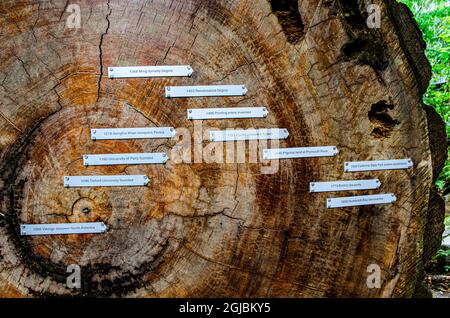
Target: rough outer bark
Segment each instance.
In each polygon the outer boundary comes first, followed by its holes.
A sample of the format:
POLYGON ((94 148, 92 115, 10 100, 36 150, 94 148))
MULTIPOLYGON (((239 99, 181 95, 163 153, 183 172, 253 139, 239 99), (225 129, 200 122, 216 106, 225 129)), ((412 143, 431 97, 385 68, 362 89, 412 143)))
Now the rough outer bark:
POLYGON ((424 110, 420 98, 430 78, 430 69, 423 54, 423 42, 408 10, 390 0, 374 2, 382 7, 382 28, 376 31, 365 26, 364 1, 282 1, 272 6, 268 1, 183 1, 81 1, 82 28, 70 30, 65 26, 67 1, 14 1, 1 1, 0 130, 1 179, 0 250, 0 296, 33 296, 224 296, 263 297, 348 296, 373 297, 412 296, 421 279, 423 264, 436 248, 435 239, 443 210, 431 187, 447 150, 444 140, 439 140, 443 125, 432 109, 424 110), (281 161, 278 174, 262 175, 258 164, 168 164, 164 166, 144 166, 82 167, 82 153, 169 151, 176 141, 90 141, 89 127, 160 126, 186 127, 193 132, 193 124, 184 117, 188 107, 237 106, 266 105, 271 113, 266 120, 232 120, 207 123, 216 128, 287 127, 291 137, 282 143, 281 147, 336 145, 342 150, 336 158, 281 161), (382 183, 381 192, 394 192, 399 199, 394 205, 326 210, 324 203, 327 194, 308 194, 309 181, 378 177, 382 183), (107 65, 191 64, 196 72, 191 78, 110 80, 105 76, 107 65), (64 189, 61 184, 63 175, 141 173, 153 178, 149 188, 120 188, 64 189), (19 223, 105 221, 111 229, 103 235, 20 237, 19 223), (249 89, 247 97, 166 100, 163 96, 164 85, 214 84, 245 83, 249 89), (412 170, 343 174, 343 161, 398 158, 411 157, 415 164, 412 170), (65 287, 66 267, 70 264, 82 265, 82 290, 70 290, 65 287), (366 284, 368 264, 376 263, 382 268, 382 288, 370 290, 366 284))

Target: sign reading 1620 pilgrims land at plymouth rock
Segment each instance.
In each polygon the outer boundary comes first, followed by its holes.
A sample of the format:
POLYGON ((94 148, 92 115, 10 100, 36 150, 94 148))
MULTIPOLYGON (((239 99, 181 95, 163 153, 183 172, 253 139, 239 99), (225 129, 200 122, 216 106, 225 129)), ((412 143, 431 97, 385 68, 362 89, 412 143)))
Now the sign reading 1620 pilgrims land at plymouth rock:
POLYGON ((85 166, 106 165, 120 165, 153 164, 161 164, 165 163, 169 159, 165 153, 125 153, 123 154, 99 154, 93 155, 91 154, 83 156, 83 163, 85 166))
POLYGON ((188 65, 177 65, 173 66, 140 66, 118 67, 108 67, 108 77, 112 79, 113 78, 137 78, 160 77, 176 77, 191 76, 193 72, 192 68, 188 65))
POLYGON ((320 147, 309 147, 287 148, 279 148, 265 149, 263 152, 263 159, 267 160, 280 159, 302 158, 315 157, 319 157, 336 156, 339 152, 336 146, 322 146, 320 147))

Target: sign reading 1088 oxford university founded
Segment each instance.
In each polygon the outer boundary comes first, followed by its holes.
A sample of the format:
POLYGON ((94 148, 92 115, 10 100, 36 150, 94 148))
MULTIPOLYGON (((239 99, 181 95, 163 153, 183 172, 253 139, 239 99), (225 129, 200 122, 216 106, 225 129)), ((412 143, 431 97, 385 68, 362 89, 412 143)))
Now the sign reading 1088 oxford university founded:
POLYGON ((146 186, 149 181, 148 177, 145 175, 99 175, 95 176, 64 176, 64 186, 68 188, 71 187, 97 187, 134 186, 146 186))

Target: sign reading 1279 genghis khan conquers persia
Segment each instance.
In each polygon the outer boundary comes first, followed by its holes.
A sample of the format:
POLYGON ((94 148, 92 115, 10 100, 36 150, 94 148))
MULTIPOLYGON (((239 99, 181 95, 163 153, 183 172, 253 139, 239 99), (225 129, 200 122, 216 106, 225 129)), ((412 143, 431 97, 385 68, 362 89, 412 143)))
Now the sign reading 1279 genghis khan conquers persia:
POLYGON ((165 97, 169 98, 184 97, 203 97, 226 96, 244 96, 247 92, 247 88, 243 85, 210 85, 206 86, 169 86, 165 88, 165 97))
POLYGON ((122 154, 101 154, 91 155, 93 154, 83 156, 83 163, 85 166, 106 165, 120 165, 153 164, 161 164, 165 163, 169 159, 165 153, 124 153, 122 154))
POLYGON ((133 186, 146 186, 149 181, 148 177, 145 175, 99 175, 95 176, 64 176, 64 187, 98 187, 133 186))
POLYGON ((263 160, 283 159, 300 158, 319 157, 336 156, 339 152, 336 146, 322 146, 320 147, 309 147, 287 148, 279 148, 265 149, 263 152, 263 160))
POLYGON ((210 141, 217 142, 228 141, 251 140, 259 140, 282 139, 286 139, 289 135, 288 129, 271 128, 263 129, 257 129, 237 130, 229 129, 231 130, 210 131, 210 141))
POLYGON ((407 159, 391 160, 377 160, 371 161, 349 162, 345 162, 344 167, 344 171, 347 172, 371 171, 378 170, 390 170, 407 169, 413 167, 413 163, 411 159, 407 159))
POLYGON ((364 190, 377 189, 382 185, 378 179, 371 179, 367 180, 355 180, 343 181, 321 182, 310 182, 310 192, 328 192, 343 191, 364 190))
POLYGON ((88 234, 103 233, 107 230, 107 226, 102 222, 90 222, 86 223, 66 223, 44 224, 20 224, 21 235, 44 235, 67 234, 88 234))
POLYGON ((108 77, 112 79, 115 78, 136 78, 159 77, 176 77, 191 76, 193 72, 192 68, 188 65, 178 65, 174 66, 140 66, 118 67, 108 67, 108 77))
POLYGON ((188 109, 187 112, 188 119, 193 120, 221 119, 230 119, 253 118, 262 118, 267 116, 269 111, 264 107, 234 107, 230 108, 212 108, 192 109, 188 109))
POLYGON ((148 128, 99 128, 91 129, 91 136, 92 140, 102 140, 125 139, 143 139, 166 138, 173 138, 176 133, 175 129, 172 127, 150 127, 148 128))
POLYGON ((397 198, 394 194, 390 193, 386 194, 381 194, 369 195, 357 196, 345 197, 331 198, 327 199, 327 208, 336 208, 358 206, 371 205, 386 204, 390 204, 395 202, 397 198))

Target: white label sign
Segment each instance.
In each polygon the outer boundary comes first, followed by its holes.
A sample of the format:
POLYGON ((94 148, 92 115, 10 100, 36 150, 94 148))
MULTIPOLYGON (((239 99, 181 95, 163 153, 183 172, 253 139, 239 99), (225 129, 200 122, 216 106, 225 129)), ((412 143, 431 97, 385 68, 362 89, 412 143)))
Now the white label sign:
POLYGON ((179 65, 175 66, 141 66, 119 67, 108 67, 108 78, 136 78, 159 77, 172 77, 191 76, 193 72, 192 68, 188 65, 179 65))
POLYGON ((210 141, 216 142, 227 141, 250 140, 278 139, 286 139, 289 135, 288 129, 270 128, 268 129, 259 129, 237 130, 210 131, 210 141))
POLYGON ((83 163, 85 166, 104 165, 142 164, 159 164, 164 163, 169 159, 165 153, 125 153, 123 154, 109 154, 87 155, 83 155, 83 163))
POLYGON ((101 233, 105 232, 107 229, 106 225, 102 222, 90 222, 88 223, 72 223, 50 224, 21 224, 20 227, 21 231, 21 235, 43 235, 66 234, 80 234, 101 233))
POLYGON ((372 179, 368 180, 360 180, 344 181, 322 182, 310 182, 310 192, 326 192, 343 191, 362 190, 366 190, 375 189, 379 188, 381 184, 378 179, 372 179))
POLYGON ((158 138, 173 138, 176 133, 175 129, 172 127, 153 127, 151 128, 118 128, 102 129, 104 128, 91 129, 91 136, 92 140, 102 140, 125 139, 135 139, 158 138))
POLYGON ((188 119, 192 120, 213 119, 222 119, 245 118, 262 118, 267 116, 269 111, 264 107, 243 107, 239 108, 215 108, 193 109, 188 109, 187 113, 188 119))
POLYGON ((64 176, 64 187, 93 187, 100 186, 104 187, 121 186, 146 186, 149 181, 148 177, 145 175, 107 175, 103 176, 102 175, 98 176, 64 176))
POLYGON ((208 86, 169 86, 165 88, 165 97, 169 98, 182 97, 200 97, 223 96, 244 96, 247 92, 247 88, 243 85, 212 85, 208 86))
POLYGON ((413 163, 411 159, 407 159, 393 160, 382 160, 372 161, 350 162, 345 162, 344 167, 344 171, 347 172, 369 171, 380 170, 388 170, 407 169, 413 167, 413 163))
POLYGON ((339 152, 336 146, 323 146, 321 147, 310 147, 288 148, 282 148, 278 149, 274 148, 270 149, 265 149, 263 152, 263 159, 267 160, 276 159, 304 158, 313 157, 319 157, 336 156, 339 152))
POLYGON ((391 193, 387 194, 381 194, 371 195, 357 196, 347 197, 331 198, 327 199, 327 208, 335 208, 355 206, 373 205, 382 204, 388 204, 396 202, 396 196, 391 193))

